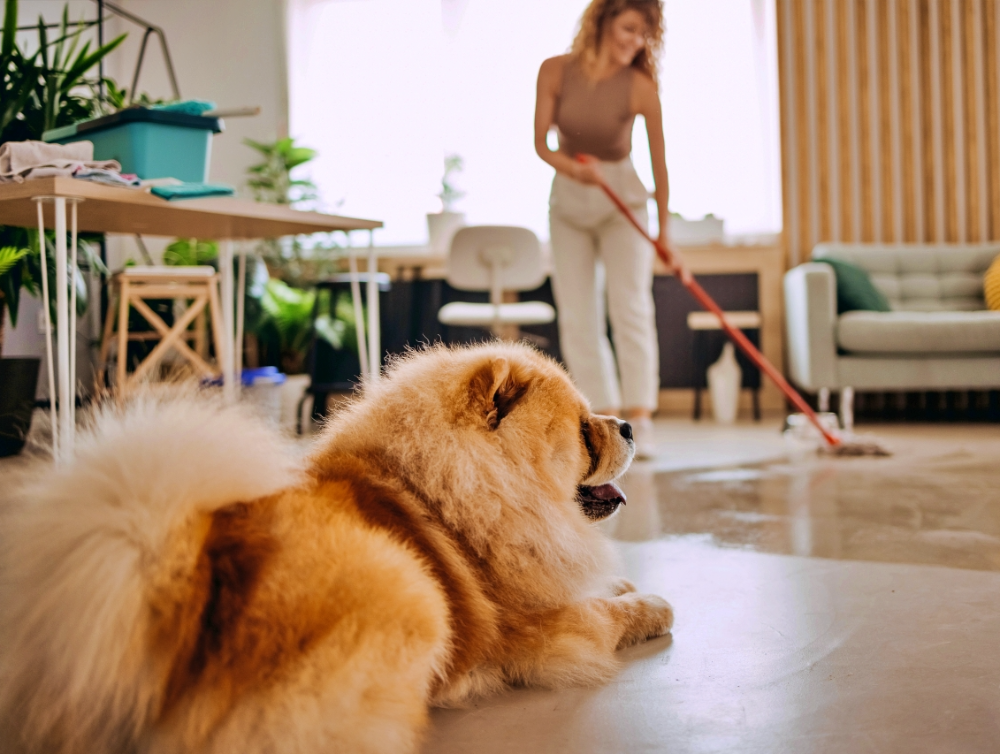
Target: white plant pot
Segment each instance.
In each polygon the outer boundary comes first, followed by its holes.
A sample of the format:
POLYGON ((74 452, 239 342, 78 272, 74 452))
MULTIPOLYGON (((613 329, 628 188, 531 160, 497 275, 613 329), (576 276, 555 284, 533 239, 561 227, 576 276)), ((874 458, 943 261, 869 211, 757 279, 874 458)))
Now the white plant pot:
POLYGON ((732 424, 736 421, 742 376, 742 372, 736 360, 732 342, 727 342, 718 361, 708 368, 708 380, 713 412, 716 422, 723 424, 732 424))
POLYGON ((668 234, 672 243, 679 246, 686 246, 706 245, 725 241, 724 220, 714 217, 706 217, 700 220, 689 220, 679 217, 671 216, 668 226, 668 234))
MULTIPOLYGON (((296 412, 300 401, 310 383, 310 376, 306 374, 288 375, 282 387, 280 404, 281 422, 281 429, 295 433, 298 419, 296 412)), ((307 400, 301 409, 304 417, 310 416, 312 411, 311 400, 307 400)), ((303 426, 306 426, 306 422, 303 418, 303 426)))
POLYGON ((465 214, 454 212, 442 212, 427 215, 429 246, 432 253, 445 254, 449 251, 452 238, 457 231, 465 225, 465 214))

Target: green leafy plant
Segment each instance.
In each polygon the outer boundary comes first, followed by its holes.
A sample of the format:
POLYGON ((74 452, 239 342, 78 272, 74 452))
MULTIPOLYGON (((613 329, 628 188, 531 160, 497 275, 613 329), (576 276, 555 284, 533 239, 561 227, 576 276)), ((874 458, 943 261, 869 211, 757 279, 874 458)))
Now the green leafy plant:
MULTIPOLYGON (((262 143, 248 139, 243 142, 264 157, 264 161, 249 167, 247 184, 257 201, 287 205, 298 208, 307 207, 318 199, 316 187, 312 181, 304 178, 291 178, 293 170, 306 164, 316 157, 316 150, 296 145, 293 138, 287 137, 271 143, 262 143)), ((308 285, 327 274, 337 271, 342 250, 329 235, 318 234, 305 240, 301 237, 265 240, 257 245, 256 253, 266 264, 271 274, 297 286, 308 285)))
POLYGON ((126 38, 124 34, 101 46, 91 50, 91 41, 83 41, 84 26, 70 27, 68 6, 64 7, 61 23, 52 40, 43 18, 39 18, 37 30, 38 46, 30 55, 17 44, 18 0, 6 0, 2 35, 0 35, 0 68, 3 78, 0 88, 0 141, 39 139, 44 131, 77 122, 102 112, 104 106, 96 92, 102 81, 88 77, 89 72, 126 38))
MULTIPOLYGON (((16 326, 22 288, 35 297, 41 297, 42 267, 38 244, 38 231, 33 229, 3 228, 3 236, 15 243, 0 246, 0 352, 2 352, 4 312, 6 308, 12 326, 16 326)), ((96 271, 99 275, 108 273, 90 241, 78 238, 78 268, 72 270, 68 284, 76 288, 78 316, 86 312, 88 301, 88 288, 81 269, 96 271)), ((52 321, 56 322, 55 293, 56 270, 54 234, 46 233, 46 274, 50 292, 50 313, 52 321)))
MULTIPOLYGON (((121 44, 125 34, 93 50, 89 41, 83 41, 84 27, 70 27, 68 5, 64 9, 61 23, 52 40, 43 20, 39 19, 37 48, 29 54, 17 42, 18 0, 5 0, 2 32, 0 40, 0 143, 17 140, 39 140, 45 130, 71 124, 102 112, 103 105, 96 93, 102 81, 87 76, 104 57, 121 44)), ((7 309, 12 325, 16 325, 21 288, 33 295, 40 295, 42 274, 37 231, 0 225, 0 246, 4 251, 0 274, 0 349, 3 341, 3 312, 7 309)), ((106 271, 87 239, 80 237, 78 248, 80 265, 105 275, 106 271)), ((55 298, 54 234, 47 232, 47 275, 53 302, 55 298)), ((70 285, 76 285, 78 312, 84 313, 87 303, 87 289, 80 271, 72 270, 70 285)))
POLYGON ((245 138, 244 143, 257 151, 264 157, 264 161, 249 168, 250 177, 247 183, 257 201, 295 206, 316 199, 316 185, 309 179, 292 179, 290 171, 316 158, 316 150, 295 145, 293 137, 287 137, 268 144, 245 138))
MULTIPOLYGON (((307 245, 299 237, 265 241, 258 245, 256 257, 264 262, 252 264, 251 284, 247 289, 246 309, 248 330, 255 334, 264 352, 277 353, 281 368, 288 373, 302 372, 313 335, 324 340, 337 350, 357 348, 357 343, 353 305, 349 295, 343 293, 332 302, 329 290, 317 291, 308 287, 312 282, 338 270, 342 249, 330 239, 320 236, 307 245)), ((292 171, 316 158, 316 150, 296 145, 294 138, 286 137, 269 144, 246 139, 244 143, 259 153, 265 160, 248 168, 248 185, 257 201, 301 207, 317 200, 317 188, 311 180, 291 177, 292 171)))
POLYGON ((295 288, 278 279, 269 279, 259 299, 262 312, 255 330, 263 345, 275 348, 279 354, 281 368, 284 372, 292 374, 302 372, 313 332, 336 349, 356 347, 354 312, 349 296, 341 294, 331 310, 330 292, 295 288))
POLYGON ((191 239, 178 239, 166 247, 163 254, 163 263, 168 266, 191 266, 206 265, 218 259, 218 243, 214 241, 191 239))
POLYGON ((331 295, 329 290, 320 292, 318 309, 319 313, 314 323, 316 334, 337 350, 346 349, 352 351, 357 351, 357 334, 355 313, 351 296, 345 292, 339 293, 332 308, 330 304, 331 295))
POLYGON ((441 200, 443 211, 448 212, 454 211, 455 205, 461 198, 465 196, 465 192, 458 190, 452 182, 454 175, 461 172, 464 168, 464 162, 462 157, 456 154, 446 155, 444 162, 445 170, 442 179, 442 190, 438 195, 441 200))

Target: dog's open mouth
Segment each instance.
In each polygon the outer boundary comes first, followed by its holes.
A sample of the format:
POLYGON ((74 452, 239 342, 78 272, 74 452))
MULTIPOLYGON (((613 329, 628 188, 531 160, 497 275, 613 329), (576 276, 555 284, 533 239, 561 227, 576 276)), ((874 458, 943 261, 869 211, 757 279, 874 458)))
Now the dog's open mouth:
POLYGON ((608 483, 596 486, 578 486, 577 499, 586 515, 592 520, 601 520, 611 515, 619 506, 626 504, 626 497, 622 490, 614 483, 608 483))

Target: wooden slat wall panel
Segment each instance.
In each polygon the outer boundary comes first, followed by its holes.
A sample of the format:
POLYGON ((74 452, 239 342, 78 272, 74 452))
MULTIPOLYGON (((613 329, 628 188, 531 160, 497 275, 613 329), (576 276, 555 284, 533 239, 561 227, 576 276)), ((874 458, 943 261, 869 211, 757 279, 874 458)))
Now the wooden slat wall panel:
POLYGON ((785 233, 790 265, 806 260, 814 244, 828 240, 903 242, 976 242, 1000 238, 1000 0, 777 0, 785 233))

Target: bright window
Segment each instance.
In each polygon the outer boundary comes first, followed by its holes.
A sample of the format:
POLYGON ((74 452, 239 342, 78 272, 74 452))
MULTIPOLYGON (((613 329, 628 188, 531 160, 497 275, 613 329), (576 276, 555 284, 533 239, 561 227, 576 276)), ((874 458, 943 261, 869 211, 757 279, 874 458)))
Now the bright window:
MULTIPOLYGON (((463 156, 466 168, 456 181, 466 195, 457 205, 471 224, 522 224, 547 239, 547 199, 553 171, 534 154, 532 128, 536 75, 542 60, 569 48, 585 0, 291 0, 289 25, 291 134, 321 154, 310 170, 330 211, 385 220, 386 228, 376 236, 378 244, 420 244, 426 242, 426 213, 441 209, 437 198, 445 153, 463 156)), ((710 212, 725 219, 730 233, 771 232, 781 230, 775 38, 773 0, 665 0, 667 39, 661 74, 672 210, 694 219, 710 212)), ((633 160, 647 185, 653 185, 642 119, 636 125, 633 160)))

